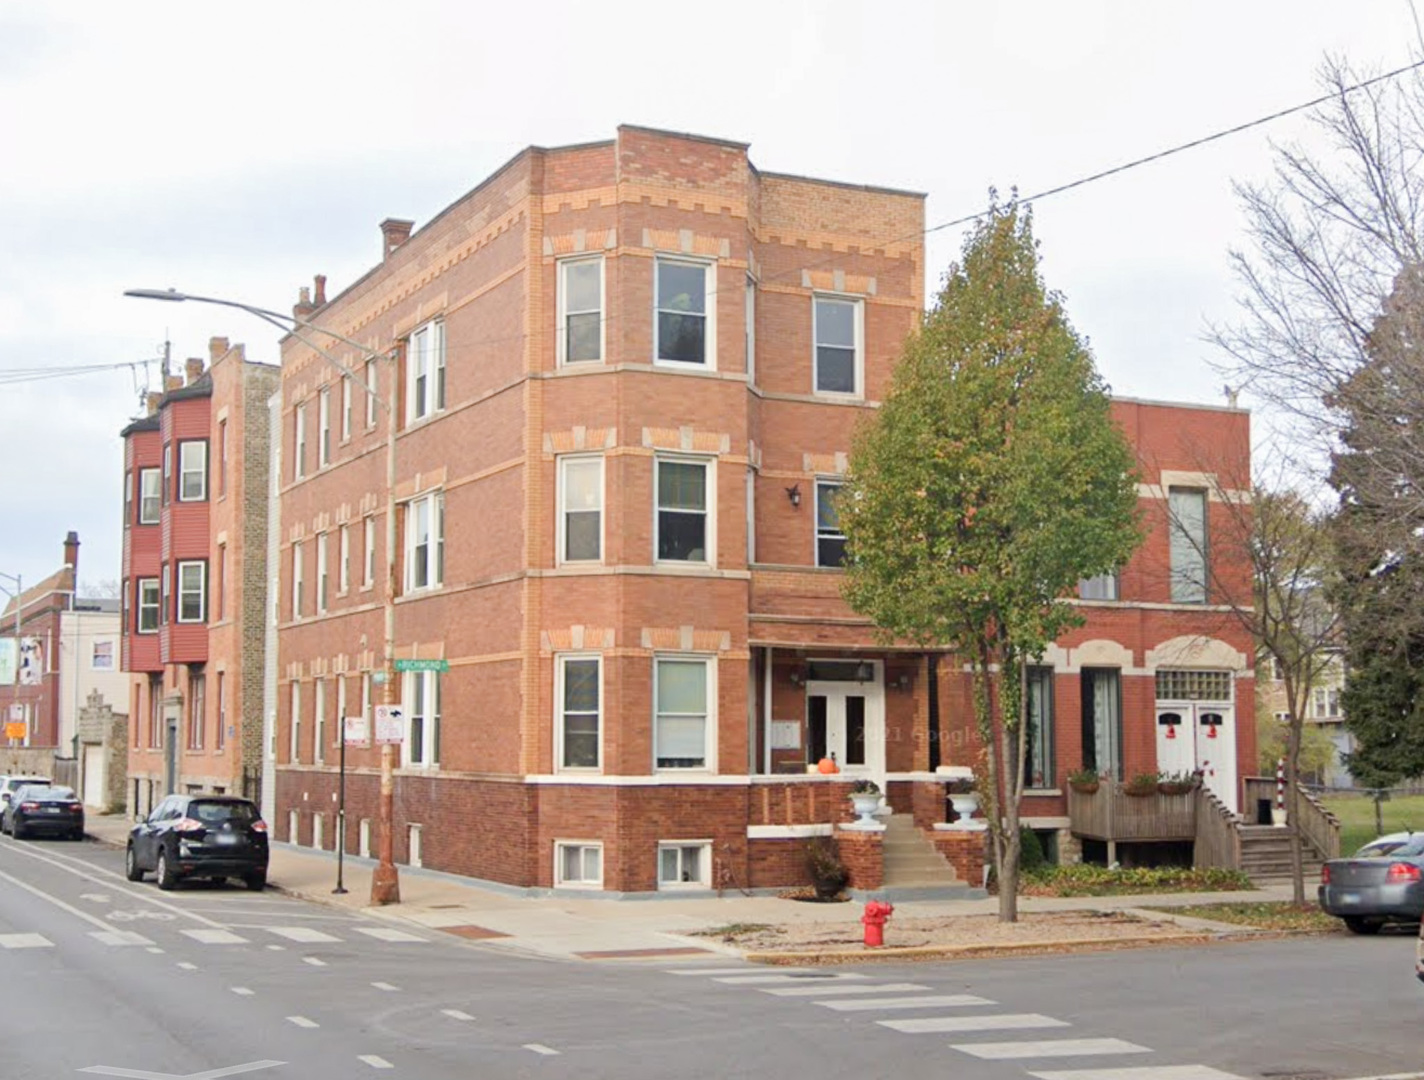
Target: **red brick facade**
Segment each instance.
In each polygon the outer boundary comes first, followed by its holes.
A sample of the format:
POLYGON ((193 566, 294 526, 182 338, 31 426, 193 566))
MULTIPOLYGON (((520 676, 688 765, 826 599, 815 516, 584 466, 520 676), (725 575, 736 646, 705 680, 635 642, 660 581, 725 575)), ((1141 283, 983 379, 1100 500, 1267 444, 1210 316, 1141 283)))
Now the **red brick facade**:
MULTIPOLYGON (((69 756, 73 747, 58 745, 60 703, 61 614, 71 609, 78 582, 77 569, 80 542, 76 533, 70 532, 63 543, 63 567, 40 582, 25 587, 19 596, 12 595, 0 613, 0 637, 17 638, 28 657, 29 676, 12 685, 0 684, 0 722, 12 721, 12 706, 20 707, 16 722, 24 724, 25 736, 0 740, 0 747, 54 749, 57 756, 69 756)), ((10 768, 17 772, 52 771, 48 765, 36 766, 34 755, 12 756, 10 768)))
MULTIPOLYGON (((331 348, 378 398, 293 336, 283 343, 281 513, 276 837, 302 843, 332 847, 340 701, 351 716, 378 699, 386 589, 385 451, 390 422, 396 423, 396 658, 448 663, 446 672, 402 676, 397 691, 409 725, 395 784, 395 858, 517 886, 615 890, 803 884, 805 827, 849 820, 845 786, 807 773, 807 758, 834 751, 847 773, 877 777, 909 812, 911 782, 932 784, 925 658, 875 644, 872 629, 840 600, 832 528, 817 531, 820 488, 844 474, 854 428, 888 389, 892 364, 923 308, 922 196, 758 172, 741 144, 623 127, 611 143, 525 151, 418 231, 394 220, 383 226, 383 261, 330 302, 300 306, 301 317, 396 359, 376 361, 340 343, 331 348)), ((1084 606, 1090 622, 1052 655, 1061 688, 1051 788, 1034 795, 1028 812, 1047 819, 1067 813, 1058 780, 1080 762, 1076 690, 1083 665, 1121 668, 1123 748, 1129 767, 1147 767, 1154 731, 1150 652, 1175 639, 1220 638, 1209 667, 1250 651, 1220 610, 1164 600, 1165 535, 1158 520, 1149 544, 1122 574, 1122 600, 1084 606)), ((1245 474, 1245 414, 1120 402, 1117 413, 1142 452, 1145 508, 1160 515, 1163 472, 1245 474)), ((375 850, 378 750, 350 750, 347 850, 375 850)), ((972 762, 962 684, 947 662, 940 669, 940 762, 972 762)), ((1237 752, 1251 761, 1250 723, 1236 726, 1237 752)), ((1239 701, 1250 702, 1249 669, 1233 670, 1239 701)))

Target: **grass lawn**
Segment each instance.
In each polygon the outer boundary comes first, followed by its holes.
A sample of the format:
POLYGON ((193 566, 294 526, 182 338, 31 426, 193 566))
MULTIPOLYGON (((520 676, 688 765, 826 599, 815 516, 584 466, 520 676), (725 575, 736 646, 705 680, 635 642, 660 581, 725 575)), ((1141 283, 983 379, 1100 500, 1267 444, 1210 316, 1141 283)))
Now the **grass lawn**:
POLYGON ((1342 855, 1349 855, 1378 835, 1407 830, 1424 831, 1424 796, 1404 796, 1391 798, 1380 805, 1383 829, 1376 829, 1374 800, 1366 796, 1344 795, 1334 795, 1323 798, 1323 804, 1340 819, 1340 850, 1342 855))
POLYGON ((1344 926, 1341 920, 1326 914, 1315 905, 1309 904, 1303 909, 1288 903, 1261 902, 1188 906, 1156 910, 1266 930, 1280 930, 1325 933, 1344 933, 1344 926))

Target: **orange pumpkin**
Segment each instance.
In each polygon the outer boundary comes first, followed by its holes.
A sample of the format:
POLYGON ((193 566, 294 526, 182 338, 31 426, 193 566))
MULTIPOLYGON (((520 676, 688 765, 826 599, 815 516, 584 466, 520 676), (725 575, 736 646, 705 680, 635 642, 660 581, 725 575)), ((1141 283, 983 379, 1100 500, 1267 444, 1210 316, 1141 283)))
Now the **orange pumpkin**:
POLYGON ((822 774, 832 774, 839 773, 839 767, 833 758, 827 757, 821 759, 818 764, 818 771, 822 774))

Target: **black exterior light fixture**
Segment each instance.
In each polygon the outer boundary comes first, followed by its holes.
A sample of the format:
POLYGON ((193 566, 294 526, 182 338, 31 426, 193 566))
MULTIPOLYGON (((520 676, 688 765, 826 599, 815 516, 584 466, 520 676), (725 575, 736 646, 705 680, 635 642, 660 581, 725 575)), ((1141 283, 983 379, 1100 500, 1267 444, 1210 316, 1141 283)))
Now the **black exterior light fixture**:
POLYGON ((784 489, 794 509, 799 507, 801 500, 801 493, 798 483, 784 489))

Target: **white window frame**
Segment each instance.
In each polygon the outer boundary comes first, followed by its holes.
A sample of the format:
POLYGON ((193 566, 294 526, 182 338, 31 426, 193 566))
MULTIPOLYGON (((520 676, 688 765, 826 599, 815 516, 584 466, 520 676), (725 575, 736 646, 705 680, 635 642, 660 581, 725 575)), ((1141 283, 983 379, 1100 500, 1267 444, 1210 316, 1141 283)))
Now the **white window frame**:
POLYGON ((343 376, 341 382, 341 438, 343 442, 350 439, 352 425, 352 380, 350 376, 343 376))
POLYGON ((175 619, 176 623, 189 625, 206 623, 207 607, 207 564, 205 560, 184 560, 177 563, 176 582, 177 580, 175 619), (194 590, 185 580, 186 572, 194 569, 198 572, 197 592, 199 615, 194 618, 184 616, 184 596, 191 596, 194 590))
POLYGON ((139 514, 138 525, 156 525, 160 523, 162 503, 162 467, 145 467, 139 469, 139 514))
POLYGON ((294 541, 292 547, 293 554, 292 587, 292 616, 294 620, 300 618, 302 614, 302 596, 304 585, 303 549, 300 541, 294 541))
POLYGON ((828 292, 814 292, 812 296, 811 358, 812 362, 812 393, 816 396, 847 400, 863 400, 865 391, 864 301, 862 297, 828 292), (853 308, 854 388, 850 392, 819 389, 819 361, 817 331, 817 308, 820 302, 846 304, 853 308))
POLYGON ((305 477, 306 433, 306 407, 304 403, 294 406, 294 446, 293 479, 298 480, 305 477))
POLYGON ((717 703, 718 697, 716 656, 707 654, 669 653, 655 653, 653 659, 652 717, 653 735, 653 757, 652 768, 655 773, 688 774, 715 773, 717 766, 717 703), (688 766, 660 765, 660 714, 658 710, 660 672, 662 663, 682 663, 701 662, 706 668, 706 699, 704 703, 704 731, 703 764, 688 766))
POLYGON ((1168 490, 1169 598, 1174 603, 1199 605, 1208 603, 1211 594, 1210 567, 1210 500, 1207 492, 1201 488, 1170 486, 1168 490), (1186 497, 1200 504, 1200 536, 1187 536, 1183 511, 1173 504, 1186 497), (1177 555, 1178 549, 1189 564, 1184 564, 1177 555), (1195 575, 1198 570, 1201 574, 1199 581, 1195 575))
POLYGON ((406 353, 407 378, 405 419, 407 425, 426 419, 443 410, 445 406, 445 325, 443 320, 433 320, 415 329, 408 339, 406 353), (423 391, 420 383, 424 379, 423 391))
POLYGON ((138 578, 136 597, 137 622, 135 628, 135 633, 144 635, 157 634, 160 628, 162 604, 159 577, 138 578), (144 610, 152 610, 152 624, 150 628, 145 628, 144 610), (144 597, 147 589, 151 589, 151 601, 146 603, 144 597))
POLYGON ((655 366, 676 370, 714 372, 718 370, 716 340, 717 261, 670 253, 656 255, 653 266, 653 295, 652 358, 655 366), (658 269, 662 263, 678 264, 701 267, 704 271, 704 360, 700 363, 660 358, 659 320, 660 306, 660 280, 658 269))
POLYGON ((1100 602, 1109 601, 1118 601, 1120 597, 1120 578, 1117 571, 1081 579, 1078 584, 1078 594, 1080 599, 1100 602))
POLYGON ((404 592, 414 592, 440 588, 443 583, 443 553, 444 491, 435 491, 411 500, 405 504, 405 575, 404 592), (429 538, 423 557, 426 581, 422 584, 416 584, 418 566, 422 559, 419 549, 417 525, 423 512, 429 522, 429 538))
POLYGON ((207 500, 207 471, 208 445, 206 440, 185 440, 179 442, 178 502, 200 502, 207 500), (190 494, 187 489, 189 477, 197 478, 196 493, 190 494), (191 460, 192 455, 201 459, 196 463, 191 460))
POLYGON ((756 385, 756 310, 757 280, 749 273, 746 277, 746 290, 744 300, 744 317, 745 363, 748 385, 756 385))
POLYGON ((557 362, 560 366, 604 363, 606 356, 606 339, 605 330, 606 282, 604 257, 600 255, 581 255, 557 260, 557 362), (569 310, 566 275, 571 267, 596 263, 598 267, 599 305, 596 309, 569 310), (568 356, 568 317, 575 315, 585 315, 596 313, 599 317, 599 339, 598 356, 591 359, 570 360, 568 356))
POLYGON ((746 471, 745 483, 746 489, 746 559, 749 567, 755 564, 756 560, 756 470, 749 466, 746 471))
POLYGON ((366 407, 365 422, 368 429, 374 427, 376 423, 378 402, 377 398, 376 365, 374 360, 367 360, 364 366, 366 393, 366 407))
POLYGON ((441 673, 434 671, 404 672, 402 683, 402 702, 406 716, 406 730, 401 752, 404 767, 434 770, 440 768, 440 755, 442 698, 441 673), (415 755, 414 737, 417 721, 421 724, 422 742, 419 756, 415 755), (433 715, 428 706, 432 701, 434 705, 433 715))
POLYGON ((323 468, 329 465, 331 460, 331 449, 330 394, 329 387, 322 387, 318 395, 318 467, 323 468))
POLYGON ((313 763, 318 764, 324 763, 324 741, 326 734, 327 718, 325 713, 326 707, 326 678, 316 678, 314 682, 314 748, 313 763))
POLYGON ((837 564, 823 563, 821 557, 821 541, 823 537, 827 539, 840 539, 844 544, 845 536, 843 529, 834 533, 827 531, 823 532, 821 525, 821 503, 823 487, 834 487, 838 493, 844 489, 844 482, 842 478, 834 477, 816 477, 813 482, 814 494, 814 511, 813 520, 815 549, 814 554, 815 564, 818 568, 833 569, 844 569, 844 562, 837 564))
POLYGON ((657 869, 659 891, 703 890, 711 887, 713 844, 709 838, 705 840, 659 841, 658 846, 657 869), (699 877, 693 881, 682 880, 681 876, 683 860, 683 853, 688 849, 696 849, 700 854, 699 877), (663 862, 664 852, 676 851, 678 855, 679 878, 671 881, 665 880, 663 876, 663 862))
POLYGON ((601 655, 597 653, 580 652, 555 655, 554 715, 555 745, 555 773, 598 773, 602 772, 605 705, 604 670, 601 655), (592 766, 568 764, 566 738, 565 680, 567 663, 593 661, 597 665, 598 697, 597 701, 595 762, 592 766))
POLYGON ((557 532, 557 564, 596 565, 603 563, 606 538, 605 528, 606 518, 605 508, 606 504, 605 468, 603 455, 566 455, 558 457, 557 498, 558 509, 557 532), (571 511, 567 504, 568 484, 567 472, 571 466, 585 465, 596 462, 598 475, 598 555, 590 559, 571 559, 567 552, 567 519, 571 512, 587 513, 592 511, 582 508, 571 511))
POLYGON ((553 846, 554 856, 553 879, 556 888, 601 890, 603 886, 604 849, 602 841, 556 839, 553 846), (566 878, 563 871, 564 863, 564 854, 567 849, 580 849, 586 853, 579 858, 581 871, 586 871, 587 851, 597 851, 598 873, 596 879, 582 874, 577 878, 566 878))
POLYGON ((370 588, 374 585, 375 565, 375 542, 376 536, 375 519, 372 515, 364 518, 363 577, 363 588, 370 588))
POLYGON ((350 582, 350 534, 349 525, 341 525, 339 533, 338 595, 343 595, 349 590, 350 582))
POLYGON ((654 459, 652 556, 654 563, 661 566, 716 567, 717 507, 717 459, 709 457, 658 454, 654 459), (659 471, 663 463, 703 465, 705 469, 706 477, 704 488, 705 496, 704 516, 705 517, 704 560, 665 559, 659 556, 660 517, 662 510, 659 501, 659 471))
POLYGON ((328 533, 322 532, 316 536, 316 589, 315 610, 317 615, 326 614, 328 607, 329 566, 328 553, 328 533))
POLYGON ((290 728, 289 763, 299 763, 301 712, 300 682, 294 679, 290 685, 290 728))
POLYGON ((347 677, 344 673, 335 677, 336 699, 335 721, 336 725, 333 745, 339 747, 341 742, 345 737, 345 720, 348 702, 347 687, 347 677))

